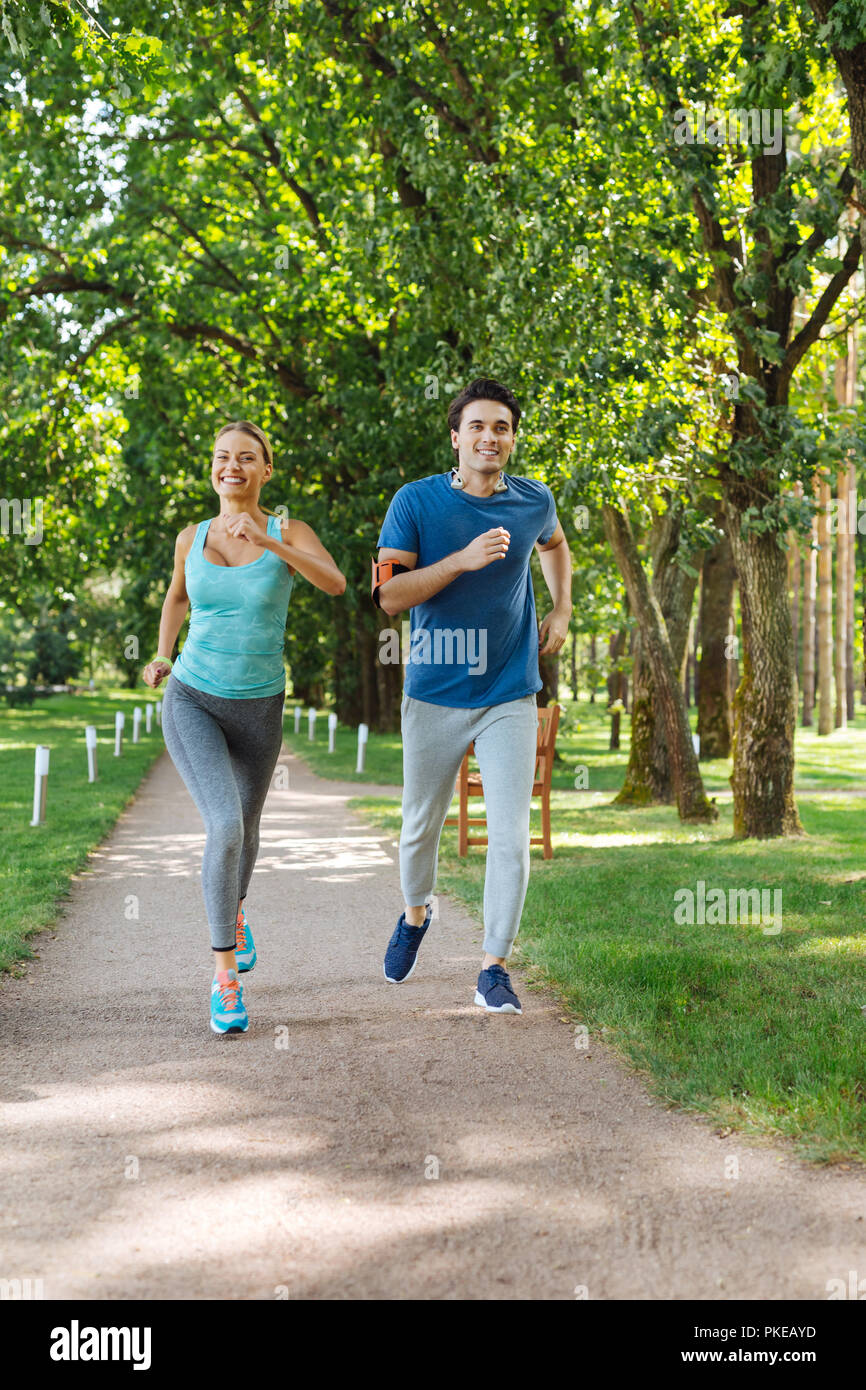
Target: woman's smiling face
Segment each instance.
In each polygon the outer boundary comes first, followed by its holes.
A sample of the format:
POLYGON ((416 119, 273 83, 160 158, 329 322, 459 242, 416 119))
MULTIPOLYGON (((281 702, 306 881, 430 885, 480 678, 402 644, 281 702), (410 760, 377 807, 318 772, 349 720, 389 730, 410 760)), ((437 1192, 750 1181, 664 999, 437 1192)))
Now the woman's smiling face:
POLYGON ((270 473, 270 466, 266 463, 260 442, 245 431, 234 429, 221 434, 215 443, 212 465, 212 485, 220 497, 240 497, 254 505, 262 485, 270 473))

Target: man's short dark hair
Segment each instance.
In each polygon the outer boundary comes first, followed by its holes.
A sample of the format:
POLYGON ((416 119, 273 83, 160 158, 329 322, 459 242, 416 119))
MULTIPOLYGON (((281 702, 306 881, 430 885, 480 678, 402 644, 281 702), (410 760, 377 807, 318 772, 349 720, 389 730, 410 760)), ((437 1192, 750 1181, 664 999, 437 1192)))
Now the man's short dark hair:
MULTIPOLYGON (((505 405, 511 413, 513 430, 516 436, 521 412, 517 399, 509 389, 494 379, 480 377, 474 380, 461 391, 450 404, 447 417, 449 428, 455 431, 459 429, 463 409, 473 401, 482 399, 493 400, 505 405)), ((458 450, 454 448, 455 459, 459 458, 458 450)))

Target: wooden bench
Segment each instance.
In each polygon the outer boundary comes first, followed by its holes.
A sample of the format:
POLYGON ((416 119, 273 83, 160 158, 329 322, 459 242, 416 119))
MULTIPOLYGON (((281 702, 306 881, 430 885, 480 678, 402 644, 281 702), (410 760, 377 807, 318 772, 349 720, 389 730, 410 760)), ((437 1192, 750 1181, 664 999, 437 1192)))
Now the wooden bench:
MULTIPOLYGON (((538 733, 534 779, 531 796, 541 796, 542 836, 530 837, 530 844, 544 844, 543 858, 552 859, 550 816, 550 793, 555 744, 561 706, 555 705, 538 709, 538 733)), ((461 857, 466 857, 469 845, 488 845, 488 836, 469 836, 469 826, 486 826, 486 817, 469 817, 468 812, 469 797, 484 797, 481 772, 469 773, 469 756, 475 752, 473 742, 464 756, 458 775, 455 790, 459 800, 459 815, 446 817, 444 825, 458 825, 458 852, 461 857)))

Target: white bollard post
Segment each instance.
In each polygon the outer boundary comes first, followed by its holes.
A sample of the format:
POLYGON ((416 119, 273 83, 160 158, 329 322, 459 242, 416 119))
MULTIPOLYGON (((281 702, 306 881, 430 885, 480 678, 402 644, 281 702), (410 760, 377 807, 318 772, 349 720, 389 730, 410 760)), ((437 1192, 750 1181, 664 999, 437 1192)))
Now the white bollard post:
POLYGON ((47 786, 47 778, 49 767, 49 746, 37 745, 35 752, 35 768, 33 818, 30 823, 32 827, 43 823, 45 819, 47 786))
POLYGON ((161 721, 162 701, 158 700, 155 705, 155 710, 157 722, 158 726, 161 726, 161 721))
POLYGON ((315 729, 317 713, 315 709, 311 708, 308 711, 308 740, 313 743, 315 736, 315 729))
POLYGON ((85 731, 86 743, 88 762, 88 781, 92 783, 97 780, 98 775, 97 760, 97 730, 95 726, 86 726, 85 731))
POLYGON ((700 753, 700 736, 697 734, 693 734, 692 737, 693 748, 695 753, 698 754, 700 753))
POLYGON ((294 732, 297 736, 299 732, 301 715, 302 711, 300 706, 296 706, 294 712, 294 732))
POLYGON ((151 734, 152 730, 153 702, 148 702, 145 708, 145 729, 147 734, 151 734))
POLYGON ((329 753, 335 753, 335 738, 337 726, 337 714, 332 712, 328 714, 329 744, 328 749, 329 753))
POLYGON ((140 741, 140 728, 142 716, 142 709, 139 707, 134 707, 133 716, 133 731, 132 740, 134 744, 140 741))
POLYGON ((368 733, 368 726, 362 722, 358 728, 358 750, 356 772, 360 773, 364 771, 365 756, 368 733))
POLYGON ((122 751, 122 739, 125 717, 123 712, 117 711, 115 718, 115 748, 114 750, 115 756, 120 756, 122 751))

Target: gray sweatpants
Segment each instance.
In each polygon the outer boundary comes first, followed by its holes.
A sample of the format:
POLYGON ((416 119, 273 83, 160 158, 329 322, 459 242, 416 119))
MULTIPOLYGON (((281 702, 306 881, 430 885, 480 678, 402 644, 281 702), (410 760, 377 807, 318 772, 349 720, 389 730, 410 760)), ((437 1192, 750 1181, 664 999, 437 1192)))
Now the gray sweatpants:
POLYGON ((213 949, 230 950, 235 948, 238 901, 245 897, 258 853, 260 818, 282 743, 282 726, 285 692, 247 699, 218 697, 181 683, 172 673, 167 680, 162 707, 162 728, 167 749, 205 823, 206 841, 202 865, 202 887, 213 949))
POLYGON ((529 819, 537 740, 537 696, 531 694, 512 701, 480 708, 443 707, 404 695, 401 706, 404 776, 400 854, 401 887, 406 904, 420 906, 432 895, 435 885, 441 831, 454 793, 456 776, 468 746, 473 740, 484 789, 488 840, 483 909, 484 929, 483 951, 507 959, 517 934, 529 878, 529 819))

